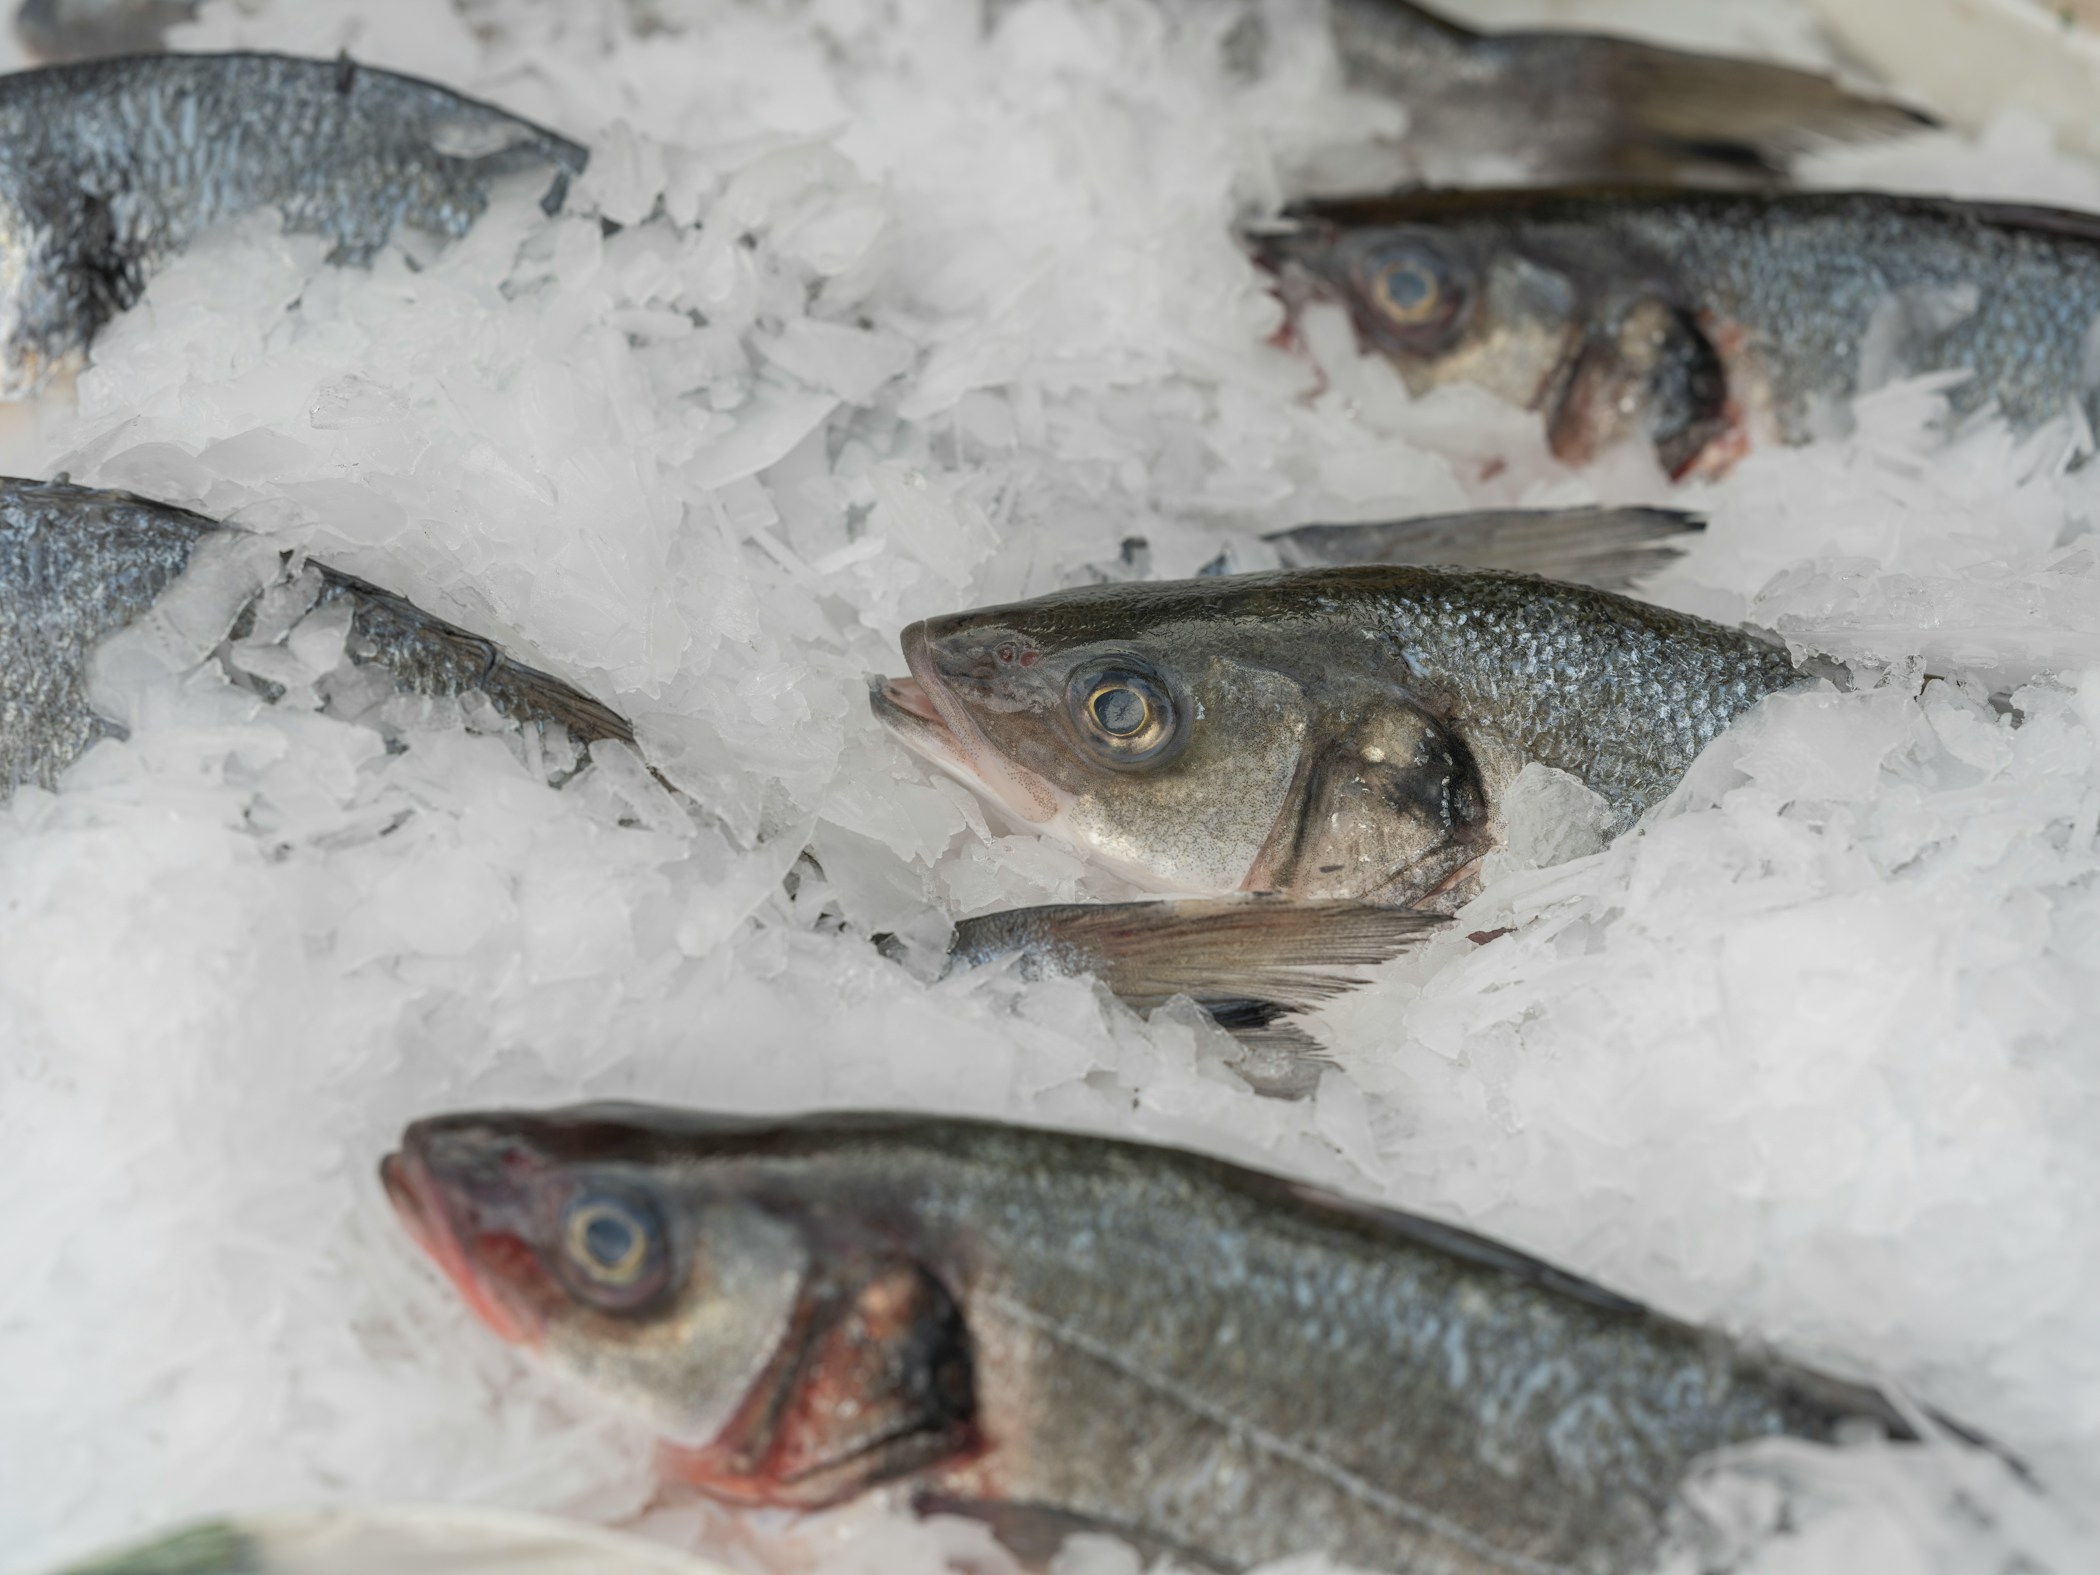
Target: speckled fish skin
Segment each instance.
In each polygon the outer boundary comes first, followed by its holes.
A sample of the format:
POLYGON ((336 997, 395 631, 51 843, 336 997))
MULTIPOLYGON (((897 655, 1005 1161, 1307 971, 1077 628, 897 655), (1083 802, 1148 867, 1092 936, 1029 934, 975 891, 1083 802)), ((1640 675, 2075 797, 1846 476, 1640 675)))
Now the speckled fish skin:
MULTIPOLYGON (((92 709, 86 691, 89 662, 98 644, 145 614, 183 571, 200 545, 214 537, 239 534, 203 516, 126 493, 0 477, 0 802, 24 782, 52 788, 61 772, 91 744, 114 729, 92 709)), ((316 608, 345 599, 354 607, 346 651, 354 661, 387 670, 403 691, 441 697, 480 691, 513 721, 565 726, 581 743, 606 738, 632 743, 629 726, 607 708, 559 680, 513 661, 489 642, 351 575, 317 566, 316 608)))
POLYGON ((1949 397, 1958 416, 1994 401, 2020 434, 2078 407, 2100 417, 2096 325, 2100 325, 2100 217, 2046 209, 1851 192, 1774 196, 1599 189, 1578 191, 1434 192, 1302 205, 1293 232, 1258 238, 1257 253, 1281 278, 1286 297, 1338 296, 1349 308, 1365 348, 1386 355, 1418 392, 1448 381, 1478 382, 1543 413, 1555 451, 1573 463, 1624 437, 1646 436, 1672 474, 1721 470, 1751 441, 1805 442, 1814 432, 1818 409, 1860 393, 1863 371, 1882 377, 1948 370, 1974 371, 1949 397))
POLYGON ((566 1357, 572 1372, 679 1436, 665 1469, 730 1501, 816 1508, 897 1481, 925 1508, 980 1514, 1011 1536, 1100 1527, 1185 1561, 1228 1571, 1302 1552, 1409 1575, 1618 1575, 1647 1566, 1679 1484, 1714 1449, 1776 1435, 1828 1441, 1848 1417, 1910 1432, 1875 1395, 1737 1347, 1467 1233, 1171 1148, 928 1115, 841 1114, 751 1121, 626 1105, 447 1117, 416 1123, 382 1173, 404 1222, 499 1332, 566 1357), (577 1256, 602 1247, 631 1247, 655 1278, 615 1310, 578 1294, 577 1256), (646 1247, 572 1228, 614 1206, 641 1224, 646 1247), (736 1328, 737 1367, 685 1359, 736 1328))
POLYGON ((900 639, 912 677, 873 684, 871 707, 904 743, 1035 827, 1081 846, 1152 892, 1198 896, 1265 890, 1301 899, 1460 900, 1478 858, 1498 841, 1498 806, 1509 783, 1531 762, 1570 772, 1606 800, 1620 830, 1669 792, 1697 753, 1758 698, 1800 679, 1785 653, 1742 632, 1606 592, 1508 573, 1369 566, 1089 587, 922 621, 900 639), (1130 733, 1110 734, 1096 706, 1127 707, 1130 733))
POLYGON ((514 172, 550 169, 549 210, 587 158, 585 149, 550 131, 430 83, 353 63, 257 54, 144 56, 58 65, 0 78, 0 393, 19 398, 80 357, 104 322, 137 301, 151 272, 211 224, 269 205, 281 211, 290 230, 328 237, 337 262, 364 263, 403 225, 448 238, 463 235, 487 205, 493 181, 514 172))
POLYGON ((1344 71, 1351 86, 1392 97, 1409 113, 1404 149, 1415 156, 1415 178, 1477 180, 1483 159, 1502 160, 1543 184, 1629 178, 1728 187, 1778 185, 1799 155, 1827 145, 1902 135, 1932 124, 1923 114, 1848 92, 1816 74, 1755 60, 1688 53, 1621 38, 1564 31, 1475 32, 1402 0, 1332 0, 1329 13, 1344 71))

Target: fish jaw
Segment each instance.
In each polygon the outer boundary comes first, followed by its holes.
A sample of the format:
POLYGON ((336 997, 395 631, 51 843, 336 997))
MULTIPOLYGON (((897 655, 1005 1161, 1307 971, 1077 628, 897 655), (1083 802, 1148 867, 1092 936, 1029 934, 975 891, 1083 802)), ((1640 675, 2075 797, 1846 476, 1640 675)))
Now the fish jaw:
POLYGON ((905 679, 870 678, 870 710, 906 748, 1034 827, 1053 831, 1070 796, 1034 773, 1021 768, 996 749, 938 671, 932 652, 928 623, 923 620, 905 629, 899 641, 911 676, 905 679))
POLYGON ((477 1216, 479 1212, 433 1169, 419 1124, 405 1136, 402 1150, 384 1157, 379 1168, 380 1180, 405 1231, 443 1273, 477 1317, 503 1342, 532 1350, 544 1345, 547 1322, 544 1309, 519 1291, 518 1282, 543 1275, 532 1247, 521 1237, 477 1216))

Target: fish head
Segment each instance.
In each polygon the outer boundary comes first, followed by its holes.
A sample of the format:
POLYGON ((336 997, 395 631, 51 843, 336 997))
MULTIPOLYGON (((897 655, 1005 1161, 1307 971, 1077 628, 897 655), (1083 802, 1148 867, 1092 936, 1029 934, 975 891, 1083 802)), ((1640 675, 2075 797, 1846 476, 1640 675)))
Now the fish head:
POLYGON ((1285 305, 1295 313, 1311 300, 1336 299, 1348 310, 1361 347, 1390 361, 1417 396, 1456 382, 1477 385, 1543 417, 1550 446, 1562 461, 1579 466, 1621 441, 1647 441, 1667 474, 1683 476, 1730 426, 1726 370, 1698 320, 1653 262, 1604 233, 1525 219, 1521 205, 1459 194, 1429 193, 1368 202, 1310 204, 1296 211, 1295 228, 1251 237, 1255 258, 1277 278, 1285 305))
POLYGON ((1297 897, 1412 897, 1483 815, 1464 748, 1428 708, 1390 683, 1397 664, 1353 614, 1352 599, 1274 593, 1282 576, 1249 576, 1087 587, 1020 603, 933 618, 907 628, 901 640, 910 678, 872 682, 871 706, 904 743, 1028 824, 1077 846, 1149 890, 1195 896, 1271 890, 1297 897))
POLYGON ((592 1105, 552 1111, 457 1114, 413 1123, 380 1176, 405 1225, 489 1326, 596 1395, 649 1422, 660 1437, 659 1469, 721 1499, 815 1509, 978 1448, 974 1355, 950 1265, 933 1265, 882 1146, 881 1118, 748 1119, 630 1105, 592 1105))
POLYGON ((746 1198, 712 1185, 704 1170, 660 1157, 613 1119, 585 1110, 542 1116, 511 1113, 450 1116, 416 1122, 381 1167, 381 1179, 403 1225, 492 1331, 626 1409, 644 1416, 667 1439, 697 1443, 712 1439, 735 1413, 783 1344, 808 1270, 809 1252, 798 1229, 746 1198))

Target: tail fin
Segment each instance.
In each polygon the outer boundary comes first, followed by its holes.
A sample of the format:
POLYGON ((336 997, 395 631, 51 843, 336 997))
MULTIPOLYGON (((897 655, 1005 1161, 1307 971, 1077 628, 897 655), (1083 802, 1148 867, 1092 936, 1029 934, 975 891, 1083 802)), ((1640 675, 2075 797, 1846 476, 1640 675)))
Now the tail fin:
POLYGON ((950 968, 975 966, 1014 954, 1031 977, 1095 974, 1120 998, 1141 1009, 1156 1006, 1176 995, 1189 995, 1237 1033, 1273 1030, 1279 1017, 1310 1009, 1364 982, 1340 970, 1380 964, 1415 945, 1448 922, 1444 917, 1344 900, 1303 902, 1254 897, 1043 906, 996 913, 959 923, 950 952, 950 968))
POLYGON ((1267 535, 1288 568, 1374 563, 1513 570, 1620 592, 1682 555, 1685 539, 1706 527, 1700 516, 1667 508, 1591 508, 1485 511, 1353 525, 1310 524, 1267 535))

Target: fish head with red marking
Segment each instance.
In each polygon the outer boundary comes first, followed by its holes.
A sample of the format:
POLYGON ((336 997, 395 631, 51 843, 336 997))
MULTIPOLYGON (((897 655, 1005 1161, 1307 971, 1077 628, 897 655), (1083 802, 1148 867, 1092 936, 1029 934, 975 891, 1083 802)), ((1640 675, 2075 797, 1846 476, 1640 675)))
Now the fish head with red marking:
POLYGON ((1307 203, 1286 214, 1286 227, 1248 236, 1255 260, 1272 273, 1293 317, 1311 300, 1337 300, 1348 310, 1362 348, 1389 361, 1417 396, 1454 382, 1480 386, 1543 417, 1551 450, 1564 462, 1578 466, 1618 443, 1646 441, 1670 476, 1690 474, 1733 427, 1727 367, 1703 330, 1697 308, 1673 282, 1664 263, 1597 217, 1549 194, 1425 192, 1358 201, 1307 203))
POLYGON ((803 1187, 765 1151, 765 1124, 626 1106, 592 1106, 542 1113, 459 1114, 417 1121, 381 1167, 381 1180, 404 1226, 494 1333, 656 1429, 672 1471, 720 1497, 814 1507, 966 1449, 973 1416, 968 1341, 955 1305, 936 1278, 857 1214, 844 1218, 828 1193, 803 1187))

